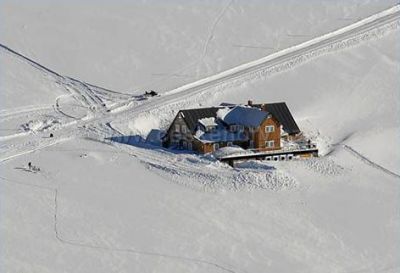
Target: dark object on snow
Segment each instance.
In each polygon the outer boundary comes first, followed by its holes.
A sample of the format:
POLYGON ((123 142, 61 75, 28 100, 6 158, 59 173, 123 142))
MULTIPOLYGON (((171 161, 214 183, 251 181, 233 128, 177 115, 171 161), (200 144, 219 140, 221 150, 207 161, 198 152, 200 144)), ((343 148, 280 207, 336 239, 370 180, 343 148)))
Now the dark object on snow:
POLYGON ((147 96, 152 96, 150 97, 156 96, 159 94, 153 90, 149 91, 146 91, 145 94, 147 96))
POLYGON ((54 136, 53 133, 52 134, 51 132, 49 137, 52 138, 54 136))
MULTIPOLYGON (((32 165, 32 163, 30 162, 28 162, 28 171, 36 173, 36 172, 40 172, 40 168, 36 166, 32 165)), ((27 169, 25 168, 24 168, 25 170, 27 169)))

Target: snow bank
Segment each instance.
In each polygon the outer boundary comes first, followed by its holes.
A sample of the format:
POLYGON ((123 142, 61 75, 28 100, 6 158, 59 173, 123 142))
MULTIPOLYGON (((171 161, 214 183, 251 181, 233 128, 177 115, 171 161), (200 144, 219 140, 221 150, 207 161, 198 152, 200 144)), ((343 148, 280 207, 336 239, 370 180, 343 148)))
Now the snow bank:
MULTIPOLYGON (((160 128, 159 118, 153 115, 149 114, 145 114, 135 118, 128 123, 128 127, 131 132, 132 133, 141 135, 144 139, 149 134, 152 129, 155 129, 160 128)), ((129 132, 126 133, 130 134, 129 132)))
POLYGON ((55 129, 61 127, 61 124, 59 120, 51 117, 48 118, 43 120, 33 120, 29 121, 26 123, 21 125, 21 129, 25 131, 29 131, 34 132, 44 131, 50 129, 55 129))
POLYGON ((246 150, 238 146, 233 146, 229 147, 225 147, 221 148, 216 151, 213 152, 213 154, 215 158, 219 158, 228 156, 241 155, 248 154, 252 154, 252 152, 248 150, 246 150))

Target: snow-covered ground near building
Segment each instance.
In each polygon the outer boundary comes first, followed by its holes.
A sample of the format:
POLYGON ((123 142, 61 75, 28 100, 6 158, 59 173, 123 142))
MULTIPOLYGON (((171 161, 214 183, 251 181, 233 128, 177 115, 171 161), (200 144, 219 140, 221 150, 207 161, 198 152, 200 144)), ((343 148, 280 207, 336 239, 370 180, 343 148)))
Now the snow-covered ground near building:
MULTIPOLYGON (((400 265, 397 253, 400 249, 400 216, 398 212, 400 148, 398 115, 400 107, 398 97, 400 64, 399 7, 374 17, 376 21, 358 23, 344 35, 332 31, 393 6, 396 1, 313 1, 303 4, 293 1, 263 3, 259 1, 196 2, 104 3, 94 5, 91 1, 60 4, 1 1, 0 6, 1 59, 0 80, 0 271, 9 272, 293 272, 398 272, 400 265), (285 101, 305 134, 318 144, 323 157, 289 162, 240 161, 234 169, 216 160, 216 155, 198 155, 183 151, 170 151, 144 141, 152 129, 165 130, 179 109, 218 105, 222 102, 246 103, 249 98, 255 103, 285 101), (160 97, 146 98, 138 95, 148 88, 165 91, 160 97), (301 46, 264 58, 269 54, 314 38, 311 47, 301 46), (28 162, 39 168, 38 172, 28 168, 28 162), (331 32, 327 41, 318 36, 331 32), (234 69, 216 75, 227 68, 234 69), (96 85, 119 91, 115 92, 96 85)), ((220 153, 238 152, 230 147, 220 153)))

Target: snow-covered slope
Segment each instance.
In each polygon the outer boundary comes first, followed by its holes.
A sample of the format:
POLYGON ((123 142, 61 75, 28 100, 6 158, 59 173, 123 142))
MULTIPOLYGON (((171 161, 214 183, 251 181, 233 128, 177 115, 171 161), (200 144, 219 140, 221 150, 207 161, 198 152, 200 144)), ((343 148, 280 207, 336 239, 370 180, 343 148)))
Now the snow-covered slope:
POLYGON ((65 89, 56 83, 53 78, 49 78, 48 75, 43 73, 34 67, 29 65, 0 48, 0 63, 1 67, 0 82, 1 88, 0 101, 1 111, 8 110, 26 109, 29 107, 35 107, 39 109, 42 107, 48 107, 52 105, 57 97, 66 93, 65 89))
POLYGON ((151 89, 164 91, 267 55, 342 27, 397 4, 395 0, 380 0, 302 1, 291 0, 281 1, 213 1, 174 1, 174 4, 162 1, 142 2, 138 1, 130 2, 122 0, 110 2, 76 1, 72 3, 61 2, 50 4, 46 0, 26 1, 6 1, 1 1, 0 18, 0 30, 2 42, 14 49, 61 73, 118 91, 127 92, 136 92, 151 89))
MULTIPOLYGON (((130 66, 123 58, 109 63, 114 53, 128 56, 131 48, 144 56, 136 59, 136 77, 146 83, 146 73, 155 72, 154 59, 170 68, 200 52, 194 34, 200 35, 205 24, 194 23, 199 32, 193 33, 186 20, 191 17, 208 23, 214 18, 204 60, 210 67, 203 70, 199 65, 197 77, 253 58, 240 46, 227 46, 238 50, 221 53, 231 39, 243 39, 257 43, 259 29, 275 32, 280 43, 294 45, 287 39, 279 40, 284 32, 302 33, 307 30, 326 33, 355 19, 354 14, 366 15, 390 6, 392 2, 366 1, 347 4, 326 2, 301 5, 288 1, 279 5, 235 2, 221 3, 220 10, 212 8, 218 4, 181 4, 178 9, 155 3, 111 8, 75 3, 73 7, 4 3, 2 11, 15 11, 14 16, 6 15, 8 25, 0 25, 9 43, 41 63, 59 71, 56 75, 33 67, 28 60, 0 51, 8 72, 2 69, 0 75, 13 83, 1 91, 11 108, 19 106, 19 101, 10 90, 20 83, 24 87, 19 95, 29 102, 28 85, 37 87, 35 95, 56 108, 50 112, 28 111, 28 115, 10 115, 0 120, 0 128, 4 133, 10 125, 53 117, 57 126, 31 131, 19 138, 12 134, 0 139, 0 269, 6 272, 253 272, 397 272, 399 268, 400 220, 398 213, 400 147, 398 142, 399 124, 396 117, 400 107, 398 100, 400 60, 398 23, 382 29, 374 25, 365 34, 350 33, 342 47, 320 52, 289 66, 283 61, 273 59, 280 73, 260 73, 247 77, 247 69, 236 68, 240 73, 240 81, 226 77, 223 84, 216 86, 212 77, 205 78, 210 83, 199 89, 187 86, 148 100, 114 92, 87 84, 83 81, 101 82, 108 86, 123 89, 137 81, 126 76, 130 66), (202 156, 177 151, 173 152, 135 141, 155 127, 165 128, 178 109, 229 102, 244 103, 249 99, 258 102, 286 101, 303 131, 317 141, 325 156, 311 160, 284 162, 243 162, 234 169, 215 160, 212 155, 202 156), (136 34, 149 33, 147 26, 158 30, 139 41, 127 35, 130 22, 138 22, 136 34), (107 43, 94 33, 110 34, 113 26, 122 32, 107 43), (256 29, 248 31, 245 23, 254 25, 266 10, 270 17, 256 29), (164 47, 185 33, 187 40, 164 47), (33 172, 26 167, 28 162, 41 168, 40 172, 33 172), (54 99, 65 90, 60 108, 54 99), (62 37, 43 43, 56 33, 63 33, 62 37), (166 38, 156 45, 149 42, 158 37, 166 38), (74 68, 72 56, 83 64, 74 68), (93 20, 84 25, 83 13, 93 20), (19 73, 32 81, 17 80, 19 73), (112 46, 113 53, 99 54, 112 46), (223 19, 236 24, 220 25, 223 19), (221 57, 215 60, 207 59, 214 54, 221 57), (152 47, 160 51, 145 54, 152 47), (111 43, 118 42, 124 45, 117 48, 111 43), (78 76, 78 81, 62 74, 78 76), (15 37, 6 31, 15 29, 15 37), (56 133, 52 139, 47 136, 49 132, 56 133), (239 20, 237 14, 248 15, 239 20), (34 23, 32 15, 40 15, 34 23), (47 54, 38 44, 48 48, 47 54), (345 19, 335 21, 335 15, 345 19), (278 14, 273 18, 271 8, 278 14), (158 29, 163 21, 162 34, 158 29), (76 109, 83 109, 81 117, 76 109), (27 26, 18 28, 23 21, 27 26), (189 53, 191 44, 196 47, 189 53)), ((174 79, 164 86, 174 86, 181 82, 174 79)), ((301 40, 311 38, 289 36, 301 40)), ((270 69, 267 62, 262 69, 270 69)))
POLYGON ((359 47, 323 57, 302 66, 298 69, 269 78, 268 81, 259 81, 247 82, 246 86, 238 88, 234 91, 230 90, 216 96, 215 101, 246 102, 248 98, 263 102, 285 100, 294 113, 303 129, 310 130, 310 134, 321 134, 317 138, 322 137, 321 141, 328 141, 330 145, 347 143, 355 146, 363 151, 368 155, 394 170, 398 169, 400 162, 400 157, 397 152, 399 145, 397 140, 399 133, 399 121, 397 117, 400 109, 397 90, 400 85, 399 73, 400 69, 400 42, 398 30, 379 40, 369 42, 359 47))

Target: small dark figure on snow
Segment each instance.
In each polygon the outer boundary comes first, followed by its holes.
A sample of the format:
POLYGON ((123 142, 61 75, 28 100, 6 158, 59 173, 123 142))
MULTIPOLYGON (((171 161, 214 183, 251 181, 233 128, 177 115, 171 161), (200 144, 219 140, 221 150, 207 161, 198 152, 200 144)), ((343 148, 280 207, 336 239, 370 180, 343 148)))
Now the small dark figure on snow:
POLYGON ((28 164, 28 168, 31 169, 32 167, 32 163, 30 161, 28 164))
POLYGON ((156 96, 159 94, 153 90, 149 91, 146 91, 145 94, 147 96, 152 96, 150 97, 156 96))
POLYGON ((52 138, 54 136, 53 133, 52 134, 51 132, 49 137, 52 138))

